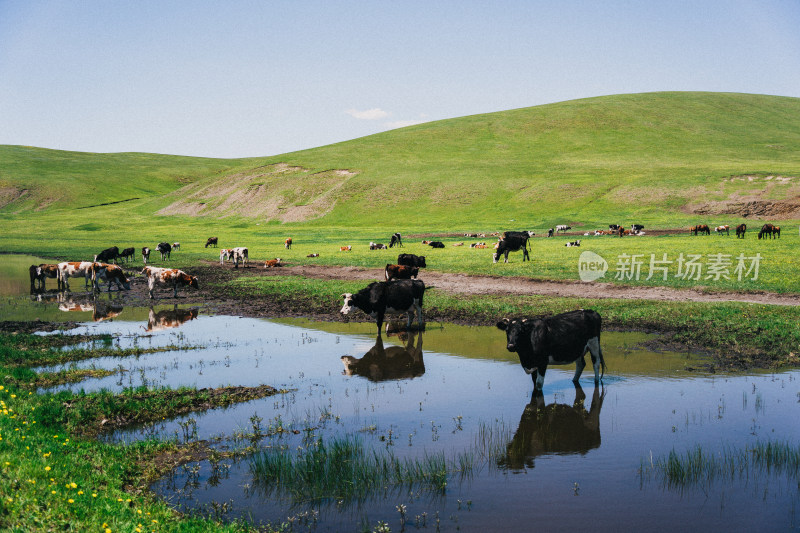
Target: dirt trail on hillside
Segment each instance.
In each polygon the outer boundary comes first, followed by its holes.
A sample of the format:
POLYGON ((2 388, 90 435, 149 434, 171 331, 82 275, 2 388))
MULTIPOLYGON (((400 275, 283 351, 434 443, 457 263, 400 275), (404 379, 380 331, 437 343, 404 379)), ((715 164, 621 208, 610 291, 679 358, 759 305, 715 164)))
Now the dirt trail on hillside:
MULTIPOLYGON (((671 301, 720 302, 728 301, 763 304, 795 306, 800 305, 800 295, 788 295, 764 292, 751 293, 723 292, 706 293, 698 290, 661 287, 638 287, 618 285, 610 283, 569 281, 542 281, 519 277, 502 277, 469 275, 435 272, 422 269, 419 278, 424 280, 427 287, 434 288, 447 292, 474 295, 487 294, 511 294, 593 298, 641 299, 671 301)), ((320 279, 355 280, 373 281, 383 279, 383 269, 370 269, 358 267, 346 267, 303 265, 275 269, 267 274, 297 275, 320 279)))

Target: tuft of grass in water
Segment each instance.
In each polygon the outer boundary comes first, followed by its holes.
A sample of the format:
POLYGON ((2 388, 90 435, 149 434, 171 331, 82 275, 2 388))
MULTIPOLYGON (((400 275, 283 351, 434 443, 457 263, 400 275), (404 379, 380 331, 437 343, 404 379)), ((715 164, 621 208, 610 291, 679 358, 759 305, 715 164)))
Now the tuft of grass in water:
POLYGON ((267 493, 287 494, 296 501, 362 501, 395 487, 416 487, 422 490, 444 493, 450 481, 456 476, 462 479, 470 476, 485 464, 491 464, 504 448, 502 444, 508 436, 508 429, 503 425, 492 427, 482 424, 472 448, 449 459, 441 452, 414 458, 398 458, 390 450, 368 450, 359 436, 343 436, 326 441, 321 438, 309 448, 298 450, 282 448, 270 448, 254 455, 250 466, 254 479, 267 493))
POLYGON ((680 489, 698 486, 706 486, 716 482, 730 482, 739 479, 749 479, 759 474, 780 475, 797 479, 800 475, 800 445, 783 442, 759 442, 751 446, 749 445, 742 449, 729 447, 715 453, 704 450, 700 445, 681 454, 673 449, 667 456, 656 459, 642 460, 640 471, 641 482, 654 476, 671 489, 680 489))

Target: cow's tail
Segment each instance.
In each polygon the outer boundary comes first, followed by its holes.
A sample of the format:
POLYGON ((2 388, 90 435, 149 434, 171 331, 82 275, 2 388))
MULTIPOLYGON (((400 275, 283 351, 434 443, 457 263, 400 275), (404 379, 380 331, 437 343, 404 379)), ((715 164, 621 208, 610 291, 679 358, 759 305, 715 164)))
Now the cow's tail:
POLYGON ((385 281, 389 281, 389 268, 390 264, 387 264, 385 268, 384 275, 385 273, 385 281))

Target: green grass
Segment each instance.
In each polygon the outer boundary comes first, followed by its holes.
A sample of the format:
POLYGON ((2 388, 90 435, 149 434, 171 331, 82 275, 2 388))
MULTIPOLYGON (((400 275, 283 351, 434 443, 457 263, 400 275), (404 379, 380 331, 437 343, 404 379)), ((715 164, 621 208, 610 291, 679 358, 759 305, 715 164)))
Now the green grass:
POLYGON ((755 479, 757 474, 778 474, 797 479, 800 474, 800 446, 787 442, 758 442, 743 449, 728 447, 718 452, 709 452, 699 445, 681 455, 673 449, 667 456, 647 461, 643 459, 639 473, 643 480, 654 475, 670 488, 685 488, 695 486, 709 487, 713 482, 728 483, 742 479, 749 480, 755 479))

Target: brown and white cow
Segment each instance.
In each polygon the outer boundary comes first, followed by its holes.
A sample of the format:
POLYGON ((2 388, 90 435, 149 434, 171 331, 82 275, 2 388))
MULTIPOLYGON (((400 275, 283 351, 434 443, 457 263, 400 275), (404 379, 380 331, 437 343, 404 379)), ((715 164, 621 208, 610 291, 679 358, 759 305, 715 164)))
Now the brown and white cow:
POLYGON ((148 266, 142 270, 142 274, 146 276, 148 284, 149 298, 154 299, 154 290, 157 285, 169 287, 173 287, 173 297, 177 298, 178 286, 189 286, 195 288, 199 288, 198 279, 196 276, 191 276, 178 269, 161 268, 148 266))
POLYGON ((98 269, 93 268, 93 265, 99 265, 99 263, 84 261, 82 262, 63 262, 58 264, 58 280, 59 290, 63 288, 69 291, 69 278, 76 277, 85 277, 85 288, 87 288, 91 280, 94 285, 94 277, 98 269))
POLYGON ((231 249, 221 249, 220 252, 220 265, 223 265, 225 260, 227 260, 232 259, 233 255, 233 250, 231 249))
POLYGON ((29 269, 31 285, 31 292, 38 290, 45 291, 45 282, 46 278, 58 279, 58 266, 54 264, 41 264, 37 265, 31 265, 29 269))
POLYGON ((95 271, 93 277, 95 288, 99 290, 99 281, 102 280, 108 282, 108 287, 107 292, 111 291, 112 284, 116 284, 118 290, 130 290, 130 284, 121 267, 114 265, 103 263, 95 263, 92 268, 95 271))
POLYGON ((179 309, 176 304, 172 310, 163 310, 156 313, 151 306, 149 311, 147 327, 145 329, 146 332, 155 332, 177 327, 188 321, 195 319, 198 315, 198 311, 196 308, 188 309, 179 309))
POLYGON ((346 245, 348 246, 342 246, 340 247, 340 251, 350 251, 352 250, 352 246, 350 245, 346 245))
POLYGON ((264 268, 271 268, 278 267, 282 266, 281 258, 274 258, 276 259, 267 260, 264 265, 264 268))
POLYGON ((290 237, 286 239, 284 244, 286 249, 290 249, 292 244, 292 238, 290 237))
POLYGON ((180 248, 180 243, 178 242, 174 242, 172 245, 172 250, 175 251, 179 250, 180 248))

